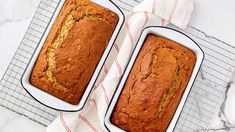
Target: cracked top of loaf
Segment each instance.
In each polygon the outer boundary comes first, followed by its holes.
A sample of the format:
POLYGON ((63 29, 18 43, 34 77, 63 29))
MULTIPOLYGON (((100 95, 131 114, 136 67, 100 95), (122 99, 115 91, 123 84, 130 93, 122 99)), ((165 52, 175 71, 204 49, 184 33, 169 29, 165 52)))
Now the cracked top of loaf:
POLYGON ((63 100, 72 104, 78 104, 87 86, 104 51, 110 39, 118 21, 118 16, 114 13, 108 9, 107 9, 88 0, 66 0, 50 31, 39 55, 36 62, 30 78, 30 83, 36 87, 45 91, 63 100))
POLYGON ((182 95, 186 87, 191 76, 191 74, 195 64, 196 58, 195 54, 190 50, 173 41, 151 34, 149 34, 146 39, 134 64, 131 70, 121 94, 112 114, 111 118, 111 122, 117 126, 125 130, 132 132, 165 132, 171 120, 180 101, 182 95))

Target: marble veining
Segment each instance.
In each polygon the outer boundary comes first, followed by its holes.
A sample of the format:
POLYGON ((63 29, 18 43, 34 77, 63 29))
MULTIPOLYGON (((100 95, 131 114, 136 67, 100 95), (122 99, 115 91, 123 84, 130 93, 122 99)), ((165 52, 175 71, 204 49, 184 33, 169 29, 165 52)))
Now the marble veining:
MULTIPOLYGON (((195 130, 195 132, 206 132, 204 131, 211 132, 234 132, 235 130, 235 124, 234 119, 235 113, 233 112, 232 112, 233 114, 226 113, 227 111, 234 111, 234 106, 231 105, 227 103, 228 100, 234 102, 234 100, 235 98, 230 95, 235 95, 235 84, 234 73, 233 76, 229 82, 227 83, 224 97, 219 108, 218 114, 214 116, 217 116, 212 121, 212 125, 207 129, 203 129, 195 130), (233 91, 230 90, 232 89, 233 91)), ((198 111, 200 111, 199 109, 198 111)))
MULTIPOLYGON (((38 4, 39 4, 40 0, 7 0, 3 1, 0 1, 0 42, 1 40, 0 48, 0 53, 2 53, 3 51, 1 49, 9 49, 5 47, 10 47, 8 52, 4 52, 6 54, 4 55, 1 54, 0 59, 3 62, 8 62, 5 60, 11 60, 12 55, 13 55, 15 50, 19 44, 36 9, 38 4), (14 40, 13 38, 8 36, 14 36, 14 40)), ((34 122, 23 116, 10 111, 9 110, 5 108, 0 106, 0 132, 14 132, 19 131, 30 132, 34 131, 35 132, 40 132, 44 131, 44 127, 34 122)), ((1 66, 5 63, 1 63, 0 70, 1 74, 1 78, 2 76, 6 67, 1 66)))
POLYGON ((28 17, 24 17, 17 19, 6 19, 0 22, 0 26, 1 26, 7 23, 15 22, 19 22, 23 20, 25 20, 31 18, 31 16, 26 16, 28 17))
MULTIPOLYGON (((227 132, 231 132, 235 131, 235 111, 234 113, 235 106, 235 102, 234 104, 235 99, 234 94, 235 96, 235 73, 234 71, 230 80, 226 85, 226 88, 225 93, 220 105, 219 110, 216 116, 212 122, 212 124, 207 131, 210 132, 212 131, 227 132)), ((199 131, 206 131, 205 129, 200 129, 202 130, 196 130, 199 131)))
MULTIPOLYGON (((19 36, 15 36, 15 47, 16 49, 21 39, 24 34, 36 8, 40 1, 41 0, 2 0, 0 3, 0 36, 4 36, 6 31, 10 35, 20 30, 20 34, 13 34, 19 36), (19 29, 19 27, 24 27, 24 29, 19 29), (17 30, 10 30, 12 28, 17 30)), ((235 72, 226 86, 225 95, 224 95, 218 110, 213 120, 212 120, 208 130, 205 129, 195 130, 195 132, 202 132, 206 131, 211 132, 231 132, 235 131, 235 111, 234 113, 235 107, 235 72)), ((0 132, 13 132, 17 131, 32 132, 38 132, 45 131, 44 127, 30 120, 23 116, 10 111, 0 106, 0 132)), ((202 111, 198 100, 202 99, 199 96, 195 95, 195 102, 197 107, 198 115, 194 115, 198 118, 202 119, 203 117, 202 111)), ((206 79, 202 68, 199 76, 201 80, 206 80, 206 79)), ((6 41, 4 37, 0 37, 0 42, 8 43, 11 41, 6 41)), ((216 87, 215 85, 205 82, 212 87, 216 87)), ((1 71, 2 67, 0 66, 1 76, 4 71, 1 71)), ((206 36, 211 38, 212 37, 205 33, 206 36)), ((2 48, 2 44, 0 44, 0 49, 2 48)), ((0 57, 1 60, 6 57, 0 57)), ((202 93, 206 96, 207 93, 202 93)), ((13 39, 9 37, 10 40, 13 39)), ((7 59, 10 60, 10 58, 7 59)))
POLYGON ((226 130, 231 130, 235 128, 235 122, 229 121, 231 120, 227 117, 230 115, 227 115, 225 109, 226 111, 226 107, 228 107, 229 110, 229 106, 225 104, 227 103, 227 100, 231 97, 229 96, 228 95, 232 88, 233 90, 235 87, 235 72, 234 72, 229 82, 227 83, 225 92, 225 96, 220 107, 220 110, 218 114, 219 117, 221 122, 223 123, 223 128, 221 128, 219 129, 226 130))
POLYGON ((18 131, 27 132, 40 132, 44 131, 44 127, 30 120, 23 116, 10 111, 9 110, 4 108, 5 107, 0 107, 0 132, 14 132, 18 131))

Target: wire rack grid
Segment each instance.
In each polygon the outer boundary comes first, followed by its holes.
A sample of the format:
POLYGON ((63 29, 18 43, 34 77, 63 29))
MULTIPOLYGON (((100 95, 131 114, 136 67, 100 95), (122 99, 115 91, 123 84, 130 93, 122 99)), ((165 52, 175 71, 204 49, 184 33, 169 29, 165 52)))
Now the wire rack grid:
POLYGON ((36 122, 45 126, 52 122, 55 118, 58 113, 57 111, 53 110, 42 105, 30 97, 27 93, 23 88, 20 81, 21 77, 35 50, 40 42, 43 35, 44 35, 45 31, 49 24, 55 12, 60 1, 58 0, 42 0, 39 5, 27 30, 12 60, 0 82, 0 91, 1 89, 0 98, 0 105, 17 113, 23 115, 32 120, 36 122))
MULTIPOLYGON (((195 40, 205 52, 205 59, 195 83, 189 95, 179 119, 175 128, 176 132, 180 132, 184 131, 186 132, 203 130, 207 129, 215 113, 219 103, 225 92, 227 83, 230 81, 230 77, 235 66, 235 48, 230 45, 219 40, 208 36, 201 31, 191 26, 189 26, 186 30, 182 31, 195 40)), ((24 71, 47 28, 57 8, 61 1, 59 0, 41 0, 32 20, 22 41, 5 73, 0 82, 0 105, 8 109, 24 116, 44 126, 50 124, 55 119, 59 112, 42 105, 29 96, 22 86, 20 82, 21 77, 24 71)), ((141 1, 135 0, 125 1, 123 0, 112 0, 126 13, 141 1)))

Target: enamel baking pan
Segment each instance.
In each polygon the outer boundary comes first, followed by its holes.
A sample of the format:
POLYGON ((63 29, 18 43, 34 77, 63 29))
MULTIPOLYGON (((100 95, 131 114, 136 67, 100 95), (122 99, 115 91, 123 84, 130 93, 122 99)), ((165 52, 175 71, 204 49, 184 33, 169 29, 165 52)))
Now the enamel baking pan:
POLYGON ((147 27, 142 33, 141 37, 140 37, 134 50, 128 65, 121 80, 109 106, 109 107, 105 116, 105 126, 109 131, 114 132, 121 132, 125 131, 111 123, 110 119, 114 108, 115 108, 116 103, 118 100, 119 96, 121 93, 129 74, 141 48, 143 43, 144 43, 145 39, 148 34, 154 34, 168 39, 176 42, 186 47, 194 52, 196 56, 196 63, 193 70, 191 77, 185 90, 182 97, 177 109, 168 127, 167 132, 169 132, 173 131, 173 130, 182 110, 183 107, 191 89, 199 70, 201 65, 204 58, 204 54, 200 47, 190 38, 186 35, 176 30, 170 28, 160 27, 147 27))
POLYGON ((34 67, 34 65, 43 45, 52 26, 63 5, 64 1, 65 0, 62 0, 62 1, 58 7, 58 9, 55 13, 46 31, 32 57, 21 79, 21 81, 22 85, 27 92, 36 100, 44 105, 57 110, 66 111, 77 111, 81 110, 84 106, 92 90, 92 88, 97 78, 106 59, 109 54, 112 47, 121 28, 124 22, 124 15, 120 9, 111 1, 107 0, 90 0, 93 2, 109 9, 118 15, 119 19, 119 20, 114 31, 110 40, 100 60, 86 89, 78 105, 73 105, 55 97, 37 88, 30 84, 29 79, 32 71, 34 67))

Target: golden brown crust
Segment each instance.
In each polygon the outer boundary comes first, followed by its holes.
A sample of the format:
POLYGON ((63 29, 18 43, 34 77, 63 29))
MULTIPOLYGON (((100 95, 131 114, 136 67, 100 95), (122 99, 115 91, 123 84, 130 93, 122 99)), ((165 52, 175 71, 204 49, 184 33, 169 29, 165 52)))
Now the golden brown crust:
POLYGON ((148 35, 142 48, 137 58, 129 75, 119 99, 112 114, 111 118, 111 122, 121 128, 128 131, 133 132, 148 132, 162 132, 166 130, 172 118, 180 100, 189 80, 195 63, 196 57, 194 53, 188 49, 174 42, 164 38, 152 34, 148 35))
POLYGON ((88 0, 67 0, 55 21, 49 34, 38 57, 30 78, 30 83, 35 86, 67 102, 74 104, 78 104, 98 63, 115 28, 118 21, 118 16, 109 10, 98 5, 88 0))

